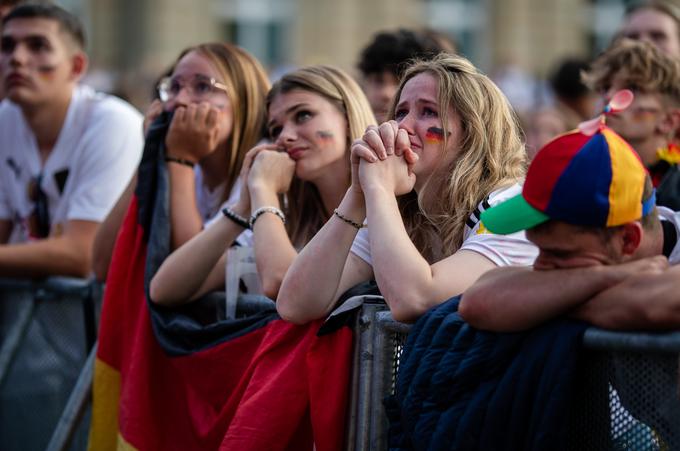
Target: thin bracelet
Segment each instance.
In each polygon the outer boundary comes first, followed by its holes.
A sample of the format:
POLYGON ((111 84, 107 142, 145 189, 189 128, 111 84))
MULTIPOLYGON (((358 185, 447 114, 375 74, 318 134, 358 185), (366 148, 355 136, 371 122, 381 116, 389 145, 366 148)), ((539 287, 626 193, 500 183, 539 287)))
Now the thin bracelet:
POLYGON ((351 219, 346 217, 340 213, 339 213, 338 209, 335 209, 333 214, 346 223, 358 229, 365 227, 365 224, 356 222, 351 219))
POLYGON ((227 218, 231 220, 238 225, 246 229, 251 229, 250 224, 248 220, 244 217, 235 212, 228 206, 222 209, 222 214, 227 218))
POLYGON ((270 213, 274 214, 280 218, 285 225, 286 222, 285 215, 279 208, 271 206, 265 206, 257 209, 253 212, 250 218, 250 228, 253 228, 255 222, 262 214, 266 213, 270 213))
POLYGON ((180 164, 189 167, 194 168, 195 164, 195 163, 185 159, 169 156, 165 156, 165 161, 167 162, 171 162, 180 164))

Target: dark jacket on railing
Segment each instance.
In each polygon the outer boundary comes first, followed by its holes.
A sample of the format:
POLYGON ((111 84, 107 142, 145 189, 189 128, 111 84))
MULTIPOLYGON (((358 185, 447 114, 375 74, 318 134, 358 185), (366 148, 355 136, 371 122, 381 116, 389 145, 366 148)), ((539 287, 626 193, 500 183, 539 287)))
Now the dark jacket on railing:
POLYGON ((586 324, 566 320, 551 322, 525 333, 493 333, 476 330, 463 321, 457 312, 459 298, 454 298, 428 312, 412 327, 402 359, 395 394, 385 401, 390 424, 390 450, 563 450, 568 407, 581 339, 586 324))

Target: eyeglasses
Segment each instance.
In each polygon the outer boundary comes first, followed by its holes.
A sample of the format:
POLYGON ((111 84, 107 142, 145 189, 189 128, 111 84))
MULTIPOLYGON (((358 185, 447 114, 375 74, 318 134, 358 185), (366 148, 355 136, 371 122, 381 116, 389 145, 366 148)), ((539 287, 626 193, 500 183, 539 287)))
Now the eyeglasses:
POLYGON ((159 83, 157 88, 161 102, 168 102, 177 96, 182 89, 186 89, 188 93, 192 98, 200 101, 207 100, 209 96, 217 90, 227 92, 227 86, 211 77, 200 75, 195 75, 187 81, 179 77, 164 77, 159 83))

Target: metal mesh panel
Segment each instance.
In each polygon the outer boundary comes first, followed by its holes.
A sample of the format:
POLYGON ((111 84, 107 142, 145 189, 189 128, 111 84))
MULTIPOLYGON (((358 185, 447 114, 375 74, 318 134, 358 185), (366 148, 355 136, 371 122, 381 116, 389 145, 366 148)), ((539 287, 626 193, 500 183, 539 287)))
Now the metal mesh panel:
POLYGON ((401 363, 401 359, 407 338, 407 334, 391 331, 393 332, 388 332, 389 340, 391 344, 392 355, 390 373, 390 382, 387 387, 388 391, 385 396, 394 394, 396 388, 396 384, 399 367, 401 363))
MULTIPOLYGON (((52 281, 54 291, 40 284, 16 288, 5 282, 0 288, 0 317, 3 351, 8 347, 7 336, 17 336, 16 348, 3 370, 4 377, 0 386, 0 434, 3 451, 22 450, 44 450, 58 421, 87 356, 87 349, 83 305, 87 284, 84 280, 79 286, 57 288, 58 282, 52 281), (31 305, 30 318, 25 327, 19 328, 14 321, 19 314, 31 305)), ((85 444, 85 440, 76 438, 81 450, 85 444)))

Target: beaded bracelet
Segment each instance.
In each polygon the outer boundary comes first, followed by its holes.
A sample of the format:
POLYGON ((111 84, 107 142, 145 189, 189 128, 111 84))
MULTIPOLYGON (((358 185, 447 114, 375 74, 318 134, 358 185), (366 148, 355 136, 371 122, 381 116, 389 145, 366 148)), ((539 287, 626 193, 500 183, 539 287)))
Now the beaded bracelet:
POLYGON ((285 225, 286 222, 285 215, 280 209, 272 206, 265 206, 257 209, 253 212, 250 218, 250 228, 253 228, 255 222, 262 214, 266 213, 270 213, 274 214, 280 218, 285 225))
POLYGON ((180 158, 170 156, 166 156, 165 159, 166 162, 171 162, 183 165, 192 168, 196 165, 192 162, 188 160, 180 158))
POLYGON ((336 208, 334 211, 334 215, 346 223, 358 229, 365 227, 365 224, 356 222, 351 219, 346 217, 340 213, 336 208))
POLYGON ((228 206, 222 209, 222 214, 226 217, 231 220, 238 225, 246 229, 251 229, 250 224, 248 220, 244 217, 235 212, 228 206))

